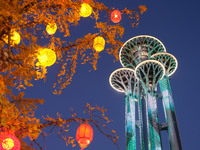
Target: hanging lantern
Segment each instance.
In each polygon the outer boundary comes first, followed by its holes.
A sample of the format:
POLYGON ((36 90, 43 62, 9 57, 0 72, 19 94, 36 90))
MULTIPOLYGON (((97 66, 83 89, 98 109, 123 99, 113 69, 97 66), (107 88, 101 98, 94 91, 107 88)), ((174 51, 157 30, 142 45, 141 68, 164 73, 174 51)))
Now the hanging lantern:
POLYGON ((7 133, 2 133, 0 136, 0 144, 1 142, 0 146, 0 150, 20 150, 20 142, 18 138, 13 134, 7 133))
POLYGON ((48 23, 46 27, 46 30, 49 35, 51 35, 55 34, 56 30, 57 30, 57 26, 56 23, 48 23))
POLYGON ((121 21, 121 12, 118 10, 114 10, 113 12, 112 10, 111 17, 111 21, 115 23, 117 23, 121 21))
POLYGON ((92 142, 93 138, 93 131, 92 127, 88 124, 84 123, 86 124, 81 124, 77 130, 76 135, 76 139, 78 143, 81 148, 85 148, 92 142))
POLYGON ((104 50, 105 45, 105 41, 103 37, 99 36, 94 39, 93 48, 98 52, 99 52, 103 50, 104 50))
MULTIPOLYGON (((20 34, 14 30, 11 30, 10 33, 10 42, 11 46, 15 46, 13 45, 18 44, 20 43, 20 34)), ((3 38, 7 45, 8 43, 8 35, 7 35, 3 38)))
POLYGON ((54 51, 50 49, 43 49, 39 51, 39 53, 37 57, 39 61, 42 66, 49 66, 53 65, 56 61, 56 55, 54 51))
POLYGON ((90 16, 92 12, 92 8, 89 4, 85 3, 82 3, 81 6, 80 12, 80 16, 85 17, 86 17, 90 16))

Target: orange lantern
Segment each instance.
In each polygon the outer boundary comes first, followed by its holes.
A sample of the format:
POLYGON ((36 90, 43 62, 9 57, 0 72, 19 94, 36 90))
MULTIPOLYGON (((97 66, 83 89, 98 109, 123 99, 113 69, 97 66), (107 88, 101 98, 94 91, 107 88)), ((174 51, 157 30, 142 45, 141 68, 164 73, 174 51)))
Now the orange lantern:
POLYGON ((112 10, 111 17, 112 22, 117 23, 121 21, 121 12, 118 10, 114 10, 113 12, 112 10))
POLYGON ((50 66, 54 64, 56 61, 56 55, 54 51, 50 49, 45 49, 47 48, 40 50, 37 57, 39 61, 39 62, 41 65, 47 67, 45 66, 50 66))
POLYGON ((0 136, 0 144, 1 142, 0 146, 0 150, 20 150, 20 145, 21 147, 19 139, 13 134, 7 133, 2 133, 0 136))
POLYGON ((46 27, 46 30, 49 35, 51 35, 55 34, 56 30, 57 30, 57 26, 56 23, 48 23, 46 27))
MULTIPOLYGON (((11 30, 10 33, 10 42, 11 46, 15 46, 13 45, 18 44, 20 43, 20 34, 14 30, 11 30)), ((8 43, 8 35, 7 35, 3 38, 7 45, 8 43)))
POLYGON ((80 12, 80 16, 85 17, 89 17, 90 16, 92 12, 92 7, 88 4, 86 3, 82 3, 81 6, 80 12))
POLYGON ((99 52, 103 50, 104 50, 105 45, 105 41, 103 37, 99 36, 94 39, 93 48, 98 52, 99 52))
POLYGON ((85 148, 92 142, 93 138, 93 130, 91 126, 89 124, 85 123, 86 124, 81 124, 78 128, 76 134, 76 139, 79 145, 83 150, 85 148))

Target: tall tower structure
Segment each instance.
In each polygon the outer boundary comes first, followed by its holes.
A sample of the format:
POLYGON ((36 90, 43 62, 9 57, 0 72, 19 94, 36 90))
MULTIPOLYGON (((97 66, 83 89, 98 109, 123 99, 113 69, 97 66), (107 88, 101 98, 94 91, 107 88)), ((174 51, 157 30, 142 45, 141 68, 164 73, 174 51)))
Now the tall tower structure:
POLYGON ((135 116, 135 105, 137 84, 138 84, 135 77, 134 72, 132 69, 126 68, 122 68, 115 70, 110 76, 109 80, 112 87, 117 91, 125 93, 125 123, 126 129, 125 127, 126 145, 126 150, 136 150, 136 141, 135 116))
POLYGON ((139 130, 139 134, 138 136, 140 141, 140 150, 163 150, 162 146, 161 131, 166 130, 168 131, 168 137, 170 145, 170 150, 182 150, 181 140, 180 137, 172 95, 169 78, 176 70, 178 65, 176 58, 172 55, 166 52, 166 48, 161 41, 154 37, 146 35, 141 35, 132 38, 125 42, 125 43, 121 48, 119 55, 121 64, 124 68, 118 69, 112 73, 109 80, 112 87, 117 91, 125 93, 125 119, 126 125, 125 129, 126 133, 126 150, 132 150, 139 149, 136 146, 136 130, 135 126, 137 126, 139 130), (165 116, 166 122, 162 123, 159 122, 159 116, 157 104, 158 95, 162 95, 162 100, 165 116), (135 120, 135 105, 136 101, 138 106, 138 121, 135 120), (159 85, 161 94, 158 93, 157 88, 158 83, 159 85))

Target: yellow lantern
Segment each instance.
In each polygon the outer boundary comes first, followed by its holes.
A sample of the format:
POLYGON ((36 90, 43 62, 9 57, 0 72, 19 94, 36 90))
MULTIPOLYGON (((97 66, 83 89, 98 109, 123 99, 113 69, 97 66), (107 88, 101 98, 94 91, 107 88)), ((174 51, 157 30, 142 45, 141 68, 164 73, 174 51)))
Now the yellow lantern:
POLYGON ((1 133, 0 138, 0 142, 1 140, 0 145, 0 150, 20 150, 21 145, 19 140, 14 134, 8 133, 1 133))
POLYGON ((105 41, 103 37, 99 36, 94 39, 93 48, 98 52, 99 52, 103 50, 104 50, 105 45, 105 41))
POLYGON ((90 16, 92 12, 92 8, 89 4, 85 3, 82 3, 81 6, 80 12, 80 16, 85 17, 86 17, 90 16))
POLYGON ((56 61, 56 55, 54 51, 50 49, 42 49, 41 51, 40 49, 38 56, 37 57, 41 65, 47 67, 45 66, 50 66, 54 64, 56 61))
MULTIPOLYGON (((15 46, 13 45, 18 44, 20 43, 20 34, 14 30, 11 30, 10 35, 11 39, 10 37, 10 42, 11 46, 15 46)), ((4 39, 4 40, 8 45, 8 35, 6 35, 4 39)))
POLYGON ((46 30, 49 35, 55 34, 56 30, 57 30, 57 26, 56 23, 48 23, 46 27, 46 30))
POLYGON ((14 141, 10 138, 6 138, 8 139, 3 140, 2 145, 3 149, 9 150, 13 148, 14 146, 14 141))

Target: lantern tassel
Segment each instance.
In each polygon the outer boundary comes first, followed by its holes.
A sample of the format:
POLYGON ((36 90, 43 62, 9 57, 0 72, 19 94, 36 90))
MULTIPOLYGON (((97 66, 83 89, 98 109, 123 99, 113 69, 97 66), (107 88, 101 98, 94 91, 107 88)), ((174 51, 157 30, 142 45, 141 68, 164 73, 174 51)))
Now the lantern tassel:
POLYGON ((84 150, 84 148, 79 149, 82 150, 84 150))

